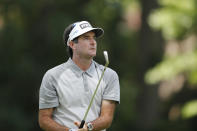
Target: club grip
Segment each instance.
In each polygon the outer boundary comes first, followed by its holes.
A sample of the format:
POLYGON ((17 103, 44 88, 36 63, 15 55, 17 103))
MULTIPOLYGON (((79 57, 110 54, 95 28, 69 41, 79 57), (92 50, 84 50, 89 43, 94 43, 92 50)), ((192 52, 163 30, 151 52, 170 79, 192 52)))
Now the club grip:
POLYGON ((82 120, 80 125, 79 128, 79 129, 83 128, 84 124, 85 124, 85 120, 82 120))

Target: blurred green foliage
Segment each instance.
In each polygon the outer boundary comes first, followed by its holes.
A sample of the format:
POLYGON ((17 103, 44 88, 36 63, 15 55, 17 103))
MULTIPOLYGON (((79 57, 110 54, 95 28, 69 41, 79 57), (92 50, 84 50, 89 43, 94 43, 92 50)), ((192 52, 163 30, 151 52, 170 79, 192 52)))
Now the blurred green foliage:
MULTIPOLYGON (((197 0, 158 0, 161 7, 157 9, 152 12, 149 18, 149 23, 152 28, 161 31, 163 36, 168 44, 166 44, 166 47, 174 42, 178 43, 176 49, 169 51, 175 55, 169 55, 168 49, 166 48, 167 53, 163 55, 163 60, 154 67, 147 72, 145 76, 145 81, 150 84, 157 84, 161 82, 167 82, 175 78, 180 74, 184 75, 185 81, 181 88, 192 88, 191 91, 196 93, 197 79, 197 46, 196 35, 197 27, 196 29, 197 21, 197 0), (195 39, 188 42, 186 41, 191 36, 195 36, 195 39), (188 51, 187 46, 191 47, 188 51)), ((196 110, 197 106, 195 100, 194 102, 195 97, 190 97, 192 98, 187 98, 187 101, 185 101, 181 104, 186 104, 182 108, 182 117, 188 119, 195 118, 197 115, 196 110)), ((176 85, 179 85, 178 80, 176 85)))
POLYGON ((163 80, 170 80, 179 74, 183 72, 187 72, 192 82, 193 83, 197 82, 197 80, 194 73, 194 70, 196 70, 197 64, 197 53, 196 51, 194 52, 188 52, 184 54, 181 54, 175 57, 171 58, 167 57, 154 68, 148 72, 147 73, 145 77, 145 79, 148 83, 153 84, 157 83, 163 80))
POLYGON ((163 34, 163 36, 167 39, 181 39, 187 33, 193 31, 193 27, 195 26, 197 22, 196 19, 197 15, 196 8, 196 1, 194 0, 159 0, 159 3, 162 7, 158 9, 155 9, 152 14, 151 14, 149 19, 149 23, 154 29, 161 30, 163 34))

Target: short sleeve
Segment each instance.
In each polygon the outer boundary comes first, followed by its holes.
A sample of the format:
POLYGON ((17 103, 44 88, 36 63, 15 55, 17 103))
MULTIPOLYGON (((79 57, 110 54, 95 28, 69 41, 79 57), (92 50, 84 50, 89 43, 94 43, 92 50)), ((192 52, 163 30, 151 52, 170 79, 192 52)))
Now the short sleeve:
POLYGON ((60 104, 59 103, 56 89, 54 85, 55 81, 49 71, 44 75, 41 85, 39 95, 39 109, 51 108, 56 107, 60 104))
POLYGON ((106 70, 106 73, 104 77, 105 77, 104 80, 105 78, 106 85, 103 96, 103 99, 117 101, 115 102, 120 103, 120 89, 119 80, 118 76, 116 72, 108 68, 108 70, 106 70))

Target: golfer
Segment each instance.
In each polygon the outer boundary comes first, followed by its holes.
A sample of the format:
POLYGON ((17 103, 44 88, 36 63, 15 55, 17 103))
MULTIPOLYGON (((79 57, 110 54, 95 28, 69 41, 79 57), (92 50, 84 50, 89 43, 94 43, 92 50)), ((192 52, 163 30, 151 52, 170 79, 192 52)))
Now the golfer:
POLYGON ((39 124, 42 129, 46 131, 106 131, 107 128, 109 128, 112 122, 116 104, 120 102, 120 92, 119 79, 117 73, 108 67, 105 72, 95 96, 91 107, 87 116, 85 125, 80 129, 78 129, 86 111, 96 87, 103 70, 104 66, 97 63, 92 59, 96 56, 97 46, 96 38, 100 37, 104 32, 102 28, 93 28, 89 22, 85 21, 81 21, 70 25, 66 28, 63 35, 64 39, 64 42, 67 46, 70 57, 66 62, 51 69, 46 72, 43 78, 40 89, 39 106, 39 124))

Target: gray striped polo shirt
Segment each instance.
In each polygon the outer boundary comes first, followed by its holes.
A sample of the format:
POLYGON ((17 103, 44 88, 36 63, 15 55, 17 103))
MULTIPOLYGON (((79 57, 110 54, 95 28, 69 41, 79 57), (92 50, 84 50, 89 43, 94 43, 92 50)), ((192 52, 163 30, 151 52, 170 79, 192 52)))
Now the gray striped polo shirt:
MULTIPOLYGON (((53 115, 53 119, 58 123, 66 126, 70 128, 78 128, 74 125, 74 121, 81 121, 83 118, 91 99, 104 67, 94 61, 92 61, 91 65, 88 70, 84 71, 79 68, 72 60, 70 57, 68 61, 47 71, 44 76, 41 85, 40 90, 39 105, 39 109, 51 108, 55 108, 53 115)), ((119 79, 117 73, 108 67, 105 72, 104 76, 97 91, 96 95, 87 117, 86 122, 92 121, 99 117, 100 113, 102 100, 111 100, 115 101, 119 103, 120 101, 120 94, 119 79)))

